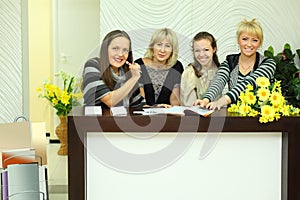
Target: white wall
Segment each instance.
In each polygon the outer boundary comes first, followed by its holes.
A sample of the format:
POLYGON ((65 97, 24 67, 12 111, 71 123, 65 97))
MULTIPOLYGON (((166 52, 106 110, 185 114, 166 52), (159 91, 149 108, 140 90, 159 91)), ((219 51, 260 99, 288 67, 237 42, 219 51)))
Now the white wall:
POLYGON ((263 28, 265 39, 261 49, 261 53, 271 45, 274 47, 276 53, 281 51, 286 42, 290 43, 294 51, 300 48, 300 11, 300 0, 289 0, 285 1, 279 0, 268 0, 264 1, 256 0, 233 0, 229 1, 217 0, 163 0, 145 0, 147 1, 131 0, 124 1, 116 0, 102 0, 100 3, 100 30, 101 40, 110 31, 114 29, 122 29, 129 32, 132 37, 135 58, 142 56, 149 41, 153 29, 168 27, 174 29, 178 34, 180 45, 180 60, 184 63, 190 63, 191 59, 190 41, 195 34, 200 31, 207 31, 211 33, 216 37, 218 45, 218 53, 220 61, 224 60, 227 54, 238 52, 235 33, 238 22, 245 18, 256 18, 261 24, 263 28))
POLYGON ((79 69, 82 67, 91 51, 98 45, 99 41, 99 34, 100 30, 99 19, 100 14, 99 11, 99 0, 53 0, 53 6, 54 30, 54 44, 55 60, 54 73, 56 73, 60 70, 63 70, 74 75, 80 75, 79 69))
POLYGON ((18 0, 10 0, 12 1, 0 0, 0 6, 0 64, 0 123, 8 122, 12 122, 16 116, 24 114, 23 106, 26 106, 28 112, 28 105, 24 105, 24 98, 28 98, 28 93, 25 94, 22 87, 23 83, 23 72, 28 70, 24 68, 28 67, 25 63, 23 70, 23 59, 22 55, 23 51, 22 36, 22 15, 21 11, 22 5, 22 1, 18 0))
POLYGON ((119 29, 127 31, 131 36, 133 43, 134 58, 142 57, 144 53, 154 29, 168 27, 176 31, 178 34, 180 46, 179 58, 185 65, 193 60, 190 47, 192 37, 199 31, 207 31, 211 33, 216 37, 218 44, 218 53, 220 61, 224 60, 226 55, 230 53, 238 52, 238 46, 236 40, 236 31, 237 25, 242 19, 256 18, 261 24, 264 30, 265 39, 262 47, 260 50, 261 53, 271 45, 274 47, 276 53, 281 51, 285 43, 289 42, 292 47, 293 51, 300 48, 300 25, 300 11, 296 8, 300 8, 300 1, 296 0, 271 0, 262 1, 256 0, 233 0, 229 1, 217 0, 163 0, 148 0, 144 1, 134 0, 128 0, 124 1, 118 0, 69 0, 59 1, 55 0, 57 3, 57 15, 56 24, 57 30, 56 57, 55 71, 62 69, 80 76, 83 65, 88 58, 94 56, 98 56, 100 43, 106 34, 112 30, 119 29))

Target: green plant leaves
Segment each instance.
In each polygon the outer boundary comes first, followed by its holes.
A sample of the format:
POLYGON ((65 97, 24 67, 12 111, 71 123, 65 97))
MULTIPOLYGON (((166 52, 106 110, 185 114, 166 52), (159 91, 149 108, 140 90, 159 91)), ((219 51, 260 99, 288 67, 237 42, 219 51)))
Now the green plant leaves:
POLYGON ((284 49, 288 49, 291 50, 291 46, 287 43, 284 45, 284 49))
POLYGON ((264 56, 270 58, 274 58, 274 50, 272 46, 269 46, 267 50, 264 51, 264 56))
POLYGON ((295 53, 294 55, 290 49, 284 49, 283 52, 284 55, 286 60, 290 61, 294 59, 295 55, 295 53))
POLYGON ((297 49, 296 51, 299 57, 300 60, 300 49, 297 49))
MULTIPOLYGON (((284 96, 287 96, 291 97, 290 102, 294 105, 299 106, 300 94, 300 80, 297 73, 298 70, 295 63, 294 59, 296 54, 293 54, 290 44, 286 43, 283 50, 275 55, 274 57, 274 50, 272 46, 268 47, 268 49, 264 51, 264 56, 270 58, 274 59, 274 60, 276 64, 276 70, 274 76, 276 80, 280 80, 281 82, 282 92, 284 96)), ((300 49, 299 49, 297 50, 296 50, 299 57, 300 59, 300 49)))

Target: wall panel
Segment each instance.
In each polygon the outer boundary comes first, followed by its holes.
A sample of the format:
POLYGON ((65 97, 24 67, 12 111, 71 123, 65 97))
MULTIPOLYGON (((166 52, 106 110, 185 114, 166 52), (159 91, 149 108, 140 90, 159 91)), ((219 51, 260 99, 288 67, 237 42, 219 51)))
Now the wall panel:
POLYGON ((238 51, 235 34, 237 25, 242 19, 256 18, 261 24, 264 30, 265 39, 262 48, 259 50, 262 52, 272 44, 276 52, 280 52, 286 42, 290 43, 294 51, 300 48, 300 13, 298 8, 300 8, 300 1, 296 0, 289 0, 285 1, 277 0, 268 0, 264 1, 254 0, 230 0, 226 1, 220 0, 188 0, 184 1, 174 0, 168 0, 164 1, 158 0, 147 0, 142 2, 137 0, 119 1, 121 0, 100 0, 100 32, 101 40, 110 31, 114 29, 122 29, 128 31, 132 38, 135 58, 142 56, 152 33, 153 29, 168 27, 176 31, 178 34, 180 45, 179 59, 185 64, 191 61, 191 56, 190 41, 197 32, 205 30, 212 33, 218 41, 218 54, 221 61, 225 59, 225 55, 238 51))
POLYGON ((19 0, 0 0, 0 66, 0 123, 7 122, 11 122, 18 115, 23 114, 23 106, 22 75, 22 34, 21 1, 19 0))

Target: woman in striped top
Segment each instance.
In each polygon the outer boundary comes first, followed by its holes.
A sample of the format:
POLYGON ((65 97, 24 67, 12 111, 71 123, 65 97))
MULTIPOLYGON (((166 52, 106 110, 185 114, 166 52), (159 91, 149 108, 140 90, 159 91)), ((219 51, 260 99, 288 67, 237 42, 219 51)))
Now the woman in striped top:
POLYGON ((195 101, 192 105, 199 105, 211 109, 218 109, 231 103, 235 103, 238 99, 241 92, 245 90, 248 83, 256 87, 255 81, 257 77, 265 77, 271 80, 274 78, 274 74, 276 67, 274 60, 269 58, 266 58, 257 51, 263 41, 263 32, 259 23, 254 19, 248 21, 244 20, 240 22, 237 31, 237 39, 240 50, 239 54, 228 55, 225 60, 221 65, 212 83, 202 98, 195 101), (225 95, 218 99, 215 98, 221 93, 227 82, 228 83, 229 91, 225 95))
POLYGON ((96 105, 104 107, 110 107, 122 105, 127 107, 139 104, 142 100, 137 83, 140 77, 140 66, 137 64, 131 64, 133 59, 131 47, 131 40, 129 36, 125 31, 115 30, 106 35, 102 42, 100 50, 100 58, 93 58, 88 60, 84 66, 82 87, 83 91, 84 103, 86 105, 96 105))

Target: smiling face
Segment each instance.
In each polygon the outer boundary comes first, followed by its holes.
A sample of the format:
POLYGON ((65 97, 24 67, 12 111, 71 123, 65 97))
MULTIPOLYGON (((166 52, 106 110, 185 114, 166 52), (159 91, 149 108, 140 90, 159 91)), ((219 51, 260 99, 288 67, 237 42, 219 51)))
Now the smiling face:
POLYGON ((206 39, 202 39, 194 41, 193 46, 193 51, 195 59, 203 66, 205 67, 209 67, 212 65, 212 61, 213 55, 216 51, 216 48, 213 49, 213 48, 211 44, 210 40, 206 39))
POLYGON ((167 39, 163 39, 162 41, 156 42, 153 46, 153 61, 158 63, 165 64, 170 57, 172 53, 173 49, 173 48, 170 42, 167 41, 167 39))
POLYGON ((242 54, 245 56, 250 57, 254 55, 260 46, 261 45, 261 41, 257 36, 246 33, 241 33, 238 39, 238 43, 242 54))
POLYGON ((113 69, 115 69, 115 70, 120 67, 123 66, 126 61, 128 57, 130 46, 130 41, 126 38, 121 36, 112 40, 108 47, 108 54, 109 62, 113 69))

